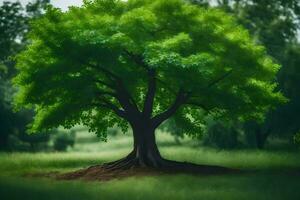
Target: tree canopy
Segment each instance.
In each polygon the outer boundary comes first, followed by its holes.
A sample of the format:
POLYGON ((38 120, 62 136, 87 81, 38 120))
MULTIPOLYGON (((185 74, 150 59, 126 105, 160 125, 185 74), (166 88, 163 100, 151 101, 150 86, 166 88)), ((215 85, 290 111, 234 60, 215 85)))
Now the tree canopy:
POLYGON ((179 125, 192 135, 198 134, 201 127, 201 116, 206 112, 243 120, 248 119, 262 120, 266 112, 278 104, 286 101, 282 94, 276 90, 276 74, 280 67, 266 52, 264 47, 256 44, 247 31, 231 16, 217 9, 211 8, 201 8, 181 0, 130 0, 126 1, 110 0, 85 1, 83 7, 72 7, 66 12, 51 7, 43 17, 32 22, 29 35, 30 43, 24 51, 17 56, 17 68, 19 72, 13 81, 20 88, 15 100, 16 107, 35 108, 36 115, 30 129, 33 132, 61 125, 68 128, 80 123, 86 125, 104 139, 106 138, 106 128, 117 125, 126 130, 129 122, 131 126, 140 119, 145 120, 156 127, 171 116, 175 116, 179 125))

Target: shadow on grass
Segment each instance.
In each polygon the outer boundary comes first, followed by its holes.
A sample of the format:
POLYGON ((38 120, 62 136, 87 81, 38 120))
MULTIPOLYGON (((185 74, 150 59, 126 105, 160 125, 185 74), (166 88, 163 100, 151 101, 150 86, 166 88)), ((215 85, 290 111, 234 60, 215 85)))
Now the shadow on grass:
POLYGON ((93 182, 71 181, 54 181, 50 179, 0 179, 0 190, 1 198, 5 199, 14 200, 20 199, 25 200, 52 200, 56 199, 63 200, 67 199, 78 200, 92 200, 101 199, 112 200, 116 199, 129 200, 141 199, 145 200, 152 199, 179 199, 200 199, 211 200, 216 199, 227 200, 251 200, 271 200, 294 199, 300 199, 300 195, 299 186, 300 188, 299 176, 279 173, 273 173, 254 172, 250 173, 204 176, 184 175, 177 174, 175 175, 166 175, 146 177, 132 177, 127 179, 110 181, 105 183, 93 182))

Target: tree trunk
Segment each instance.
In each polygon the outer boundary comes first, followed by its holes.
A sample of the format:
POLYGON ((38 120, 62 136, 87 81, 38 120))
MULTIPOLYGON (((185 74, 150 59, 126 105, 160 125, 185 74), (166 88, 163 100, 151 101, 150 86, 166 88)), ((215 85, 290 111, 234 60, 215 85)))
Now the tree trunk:
POLYGON ((155 128, 152 127, 143 123, 139 123, 140 125, 132 125, 134 143, 132 152, 126 157, 116 161, 109 163, 104 164, 107 168, 112 169, 128 169, 132 167, 142 167, 161 168, 164 161, 161 156, 156 144, 155 135, 155 128))
POLYGON ((232 171, 232 170, 223 167, 202 165, 192 164, 194 163, 172 161, 162 158, 158 149, 155 138, 155 126, 148 126, 148 124, 142 123, 135 123, 139 125, 132 126, 134 143, 132 152, 125 157, 119 160, 101 165, 104 169, 109 170, 124 170, 136 167, 145 167, 162 170, 169 172, 203 173, 216 173, 223 172, 221 173, 232 171))
POLYGON ((162 158, 160 154, 156 143, 155 136, 155 129, 149 126, 146 126, 142 127, 137 127, 133 129, 134 145, 133 153, 138 165, 140 166, 155 167, 159 167, 161 166, 162 158))
POLYGON ((264 132, 260 129, 262 128, 258 128, 255 133, 256 142, 258 150, 259 149, 264 149, 267 139, 270 134, 271 130, 270 128, 264 132))

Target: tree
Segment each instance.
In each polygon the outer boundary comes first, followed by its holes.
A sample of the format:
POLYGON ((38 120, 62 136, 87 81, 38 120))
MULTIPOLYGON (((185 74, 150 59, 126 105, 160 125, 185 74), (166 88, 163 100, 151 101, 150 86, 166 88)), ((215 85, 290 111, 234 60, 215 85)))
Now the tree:
POLYGON ((0 9, 0 16, 1 20, 0 27, 0 80, 0 138, 0 149, 3 149, 7 147, 7 142, 9 134, 13 132, 13 122, 14 114, 10 108, 9 97, 11 93, 11 88, 9 83, 9 79, 11 70, 11 63, 9 60, 9 56, 13 54, 17 48, 15 40, 22 31, 23 33, 24 22, 24 18, 21 12, 22 7, 20 3, 16 3, 4 2, 0 9))
POLYGON ((285 53, 286 46, 291 43, 295 43, 295 39, 297 36, 297 31, 299 27, 300 13, 300 5, 298 0, 267 0, 263 1, 255 0, 219 0, 219 6, 228 11, 234 14, 238 18, 239 22, 243 24, 257 39, 261 43, 266 47, 269 54, 281 62, 285 59, 285 53))
POLYGON ((206 129, 207 129, 202 139, 203 140, 203 144, 206 145, 217 148, 222 149, 234 149, 238 147, 239 146, 238 135, 239 137, 239 132, 236 126, 232 126, 229 122, 217 121, 215 120, 210 122, 206 125, 206 129))
MULTIPOLYGON (((7 147, 7 141, 9 133, 13 131, 12 127, 12 116, 13 114, 9 108, 5 93, 5 89, 7 86, 6 82, 3 80, 2 76, 0 76, 0 150, 1 150, 7 147)), ((3 75, 1 73, 0 71, 0 75, 3 75)))
POLYGON ((53 146, 54 150, 59 151, 66 151, 68 147, 73 147, 75 142, 75 136, 76 132, 73 130, 72 129, 70 133, 60 132, 56 134, 54 138, 54 142, 53 146))
POLYGON ((29 21, 33 19, 41 16, 49 2, 49 0, 37 0, 32 3, 28 3, 24 9, 20 2, 16 2, 12 3, 13 2, 4 1, 2 6, 0 8, 0 15, 1 19, 0 30, 0 65, 4 65, 8 68, 7 79, 14 75, 14 62, 10 58, 20 51, 26 43, 26 39, 25 35, 29 28, 29 21))
POLYGON ((253 138, 256 145, 260 149, 264 147, 269 135, 279 135, 282 137, 290 137, 290 135, 296 133, 299 129, 299 124, 298 111, 300 106, 298 102, 299 96, 296 90, 299 90, 299 79, 297 67, 297 63, 299 59, 299 44, 297 41, 300 18, 300 4, 298 0, 267 0, 263 1, 255 0, 223 0, 213 1, 189 0, 192 2, 202 6, 204 2, 210 3, 210 6, 218 7, 234 15, 243 26, 248 29, 251 34, 258 42, 266 47, 267 53, 283 66, 277 76, 279 84, 277 90, 282 91, 284 95, 290 99, 288 103, 277 107, 274 111, 268 113, 264 123, 258 123, 254 121, 250 121, 245 124, 244 129, 249 138, 253 138))
POLYGON ((171 167, 182 169, 188 165, 163 159, 160 154, 155 141, 155 130, 166 120, 175 115, 181 119, 181 125, 188 128, 187 133, 194 136, 201 127, 201 114, 207 111, 230 118, 262 120, 267 111, 285 100, 282 94, 274 91, 276 87, 275 76, 279 66, 267 55, 264 47, 255 44, 245 29, 238 25, 234 19, 221 11, 214 9, 205 10, 181 0, 156 0, 152 1, 133 0, 125 1, 97 0, 92 2, 87 0, 82 8, 73 7, 67 13, 50 7, 44 17, 33 22, 30 34, 31 44, 17 58, 17 66, 19 73, 13 81, 20 89, 15 100, 16 107, 35 108, 36 116, 29 130, 33 132, 60 126, 69 128, 79 123, 86 125, 104 139, 106 139, 106 129, 115 125, 121 126, 125 130, 130 126, 133 132, 134 149, 127 157, 106 165, 115 168, 127 168, 132 166, 171 167))
POLYGON ((290 136, 291 133, 296 133, 299 129, 298 106, 298 93, 293 91, 299 90, 299 73, 296 66, 299 55, 295 46, 299 46, 297 39, 299 27, 300 11, 300 5, 298 0, 291 0, 287 1, 283 0, 273 0, 259 1, 255 0, 245 1, 234 0, 232 1, 224 1, 222 5, 226 7, 238 17, 240 22, 256 37, 258 41, 266 47, 268 54, 272 56, 283 66, 277 76, 279 84, 277 90, 281 90, 285 96, 289 98, 289 102, 287 104, 278 106, 274 111, 268 113, 265 122, 261 124, 256 123, 252 121, 248 122, 245 127, 245 132, 252 132, 255 130, 256 145, 260 149, 264 147, 269 135, 274 134, 272 135, 290 136))
POLYGON ((300 130, 300 120, 299 116, 300 106, 299 99, 300 101, 300 94, 299 96, 300 88, 299 86, 300 82, 300 73, 299 69, 300 59, 300 44, 296 43, 286 47, 284 56, 283 67, 279 73, 278 78, 279 86, 284 94, 286 96, 291 100, 285 105, 280 106, 271 114, 273 115, 268 116, 270 126, 272 126, 273 132, 277 135, 282 137, 286 137, 290 138, 300 130))
POLYGON ((43 13, 45 8, 48 4, 50 0, 37 0, 32 3, 28 3, 25 9, 20 2, 11 3, 13 2, 4 1, 0 8, 0 150, 7 149, 8 137, 16 132, 20 133, 25 129, 25 125, 31 120, 28 120, 28 112, 13 113, 11 104, 12 96, 15 91, 10 82, 11 77, 15 75, 15 62, 11 58, 17 54, 26 44, 26 39, 25 35, 29 28, 28 26, 30 20, 38 17, 43 13))

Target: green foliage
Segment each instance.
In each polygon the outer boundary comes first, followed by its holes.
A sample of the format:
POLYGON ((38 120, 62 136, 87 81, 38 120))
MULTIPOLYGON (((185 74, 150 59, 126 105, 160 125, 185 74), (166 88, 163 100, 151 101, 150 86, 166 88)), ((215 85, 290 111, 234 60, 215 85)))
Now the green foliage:
POLYGON ((7 149, 10 145, 9 138, 14 138, 19 141, 19 136, 23 134, 27 123, 29 123, 30 116, 28 116, 28 112, 13 113, 11 104, 12 100, 12 96, 16 89, 11 85, 10 78, 15 75, 14 61, 12 59, 25 45, 27 42, 25 35, 29 28, 28 26, 29 20, 39 17, 42 13, 44 8, 48 4, 49 0, 37 0, 28 4, 26 8, 23 7, 19 1, 14 3, 7 1, 1 2, 0 11, 0 17, 1 21, 0 26, 0 150, 7 149))
POLYGON ((294 134, 300 130, 300 119, 298 114, 300 111, 300 92, 300 86, 299 88, 300 80, 300 73, 299 69, 300 59, 300 44, 291 44, 290 46, 286 47, 284 57, 283 66, 284 66, 278 75, 278 80, 283 93, 290 99, 288 104, 278 107, 278 109, 269 116, 275 134, 282 136, 290 137, 294 134))
POLYGON ((15 134, 9 134, 8 141, 8 146, 5 150, 13 152, 40 152, 49 150, 50 148, 48 144, 48 143, 50 136, 48 133, 40 133, 32 135, 29 135, 25 133, 21 135, 15 134))
POLYGON ((297 36, 297 31, 299 27, 300 11, 300 5, 298 0, 266 0, 262 1, 252 0, 227 0, 225 1, 219 1, 219 6, 224 9, 228 11, 233 13, 238 19, 252 34, 256 36, 259 42, 266 46, 269 54, 280 61, 284 58, 284 53, 286 45, 291 42, 294 43, 297 36))
POLYGON ((204 132, 205 126, 205 115, 206 113, 202 111, 203 112, 196 111, 193 109, 180 109, 176 114, 160 127, 162 130, 170 133, 176 137, 179 137, 176 139, 183 138, 185 134, 186 135, 190 136, 190 137, 199 139, 202 138, 204 132), (184 113, 188 113, 187 115, 184 113))
POLYGON ((300 106, 299 103, 299 68, 298 70, 300 54, 299 42, 297 42, 298 32, 300 23, 300 3, 296 0, 285 1, 283 0, 270 0, 261 2, 253 1, 253 5, 248 2, 243 1, 236 5, 234 13, 236 13, 240 20, 253 34, 257 36, 259 41, 266 46, 268 53, 280 62, 283 66, 277 77, 279 84, 277 89, 282 91, 284 95, 290 99, 287 104, 280 106, 273 112, 269 113, 266 124, 262 126, 270 126, 272 129, 272 133, 284 137, 284 136, 289 137, 300 129, 298 115, 300 106))
POLYGON ((298 145, 299 147, 300 143, 300 132, 296 133, 293 137, 293 140, 294 144, 298 145))
POLYGON ((20 73, 15 77, 14 82, 20 89, 15 99, 16 108, 34 108, 36 113, 35 119, 30 128, 31 132, 57 127, 61 125, 68 128, 80 123, 84 124, 102 138, 106 139, 106 131, 108 127, 119 126, 126 130, 128 124, 114 112, 121 104, 111 95, 110 85, 116 85, 121 82, 131 96, 130 101, 136 103, 141 110, 146 95, 148 74, 143 66, 156 71, 157 88, 153 108, 153 115, 164 112, 174 101, 177 91, 183 91, 187 93, 190 99, 176 112, 177 124, 184 128, 189 127, 187 131, 191 135, 198 134, 202 127, 200 118, 203 113, 203 108, 230 118, 262 120, 267 111, 286 100, 280 92, 275 92, 276 85, 275 76, 280 66, 275 63, 271 57, 267 56, 265 48, 256 44, 245 29, 237 23, 234 18, 217 9, 204 9, 180 0, 172 0, 168 1, 160 0, 131 0, 127 1, 108 0, 85 1, 84 7, 72 8, 67 12, 63 12, 58 9, 49 7, 45 16, 33 22, 29 37, 31 41, 26 50, 17 56, 17 67, 20 73), (118 77, 119 81, 115 81, 112 77, 118 77))
MULTIPOLYGON (((255 124, 258 128, 256 133, 246 130, 246 134, 248 138, 249 143, 255 144, 257 139, 255 138, 266 138, 270 134, 264 131, 267 126, 270 130, 272 135, 289 138, 300 129, 299 124, 299 119, 298 115, 300 106, 299 105, 299 67, 299 45, 298 36, 300 21, 300 5, 298 0, 266 0, 262 1, 252 0, 231 0, 209 1, 211 7, 217 7, 231 14, 236 17, 239 23, 249 30, 250 34, 254 36, 255 40, 259 43, 265 46, 268 53, 283 66, 277 76, 277 79, 279 83, 276 90, 281 91, 289 100, 289 102, 283 105, 277 106, 275 110, 267 114, 265 123, 259 124, 255 124), (257 135, 263 135, 258 137, 257 135)), ((204 1, 191 0, 191 2, 201 5, 204 1)))
POLYGON ((24 15, 22 14, 22 10, 23 10, 22 6, 19 2, 13 3, 8 2, 4 2, 1 6, 0 11, 1 24, 0 25, 0 56, 1 64, 3 64, 3 60, 7 59, 7 57, 14 53, 16 44, 14 40, 19 37, 23 36, 26 24, 24 15))
POLYGON ((54 136, 54 144, 53 146, 54 150, 59 151, 66 151, 69 146, 72 147, 74 145, 75 141, 75 132, 73 131, 69 132, 71 133, 59 132, 54 136))
POLYGON ((29 21, 42 15, 43 11, 48 4, 50 0, 37 0, 27 4, 26 8, 23 7, 20 2, 14 2, 4 1, 0 8, 0 16, 1 20, 0 29, 0 66, 4 65, 8 67, 8 72, 11 77, 14 73, 14 64, 10 58, 20 51, 26 43, 26 39, 25 35, 29 28, 29 21))
POLYGON ((238 130, 233 127, 221 122, 214 122, 207 127, 207 130, 205 135, 203 139, 203 144, 223 149, 233 149, 238 147, 239 143, 238 138, 239 134, 238 130))

